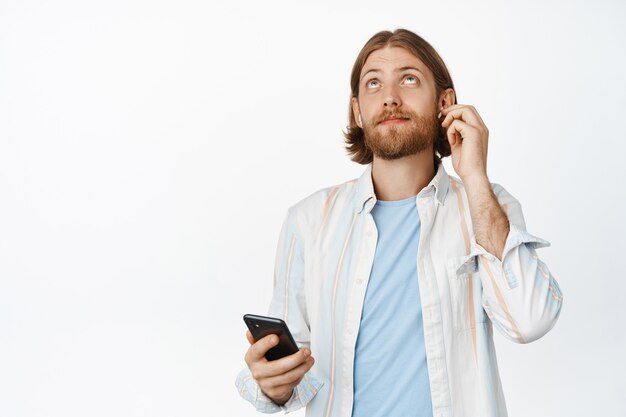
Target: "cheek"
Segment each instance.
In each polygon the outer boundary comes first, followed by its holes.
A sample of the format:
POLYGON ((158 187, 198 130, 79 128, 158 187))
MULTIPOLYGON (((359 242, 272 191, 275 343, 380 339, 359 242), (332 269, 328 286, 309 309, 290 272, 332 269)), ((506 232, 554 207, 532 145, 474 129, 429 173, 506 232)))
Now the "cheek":
POLYGON ((364 119, 368 119, 372 116, 371 115, 375 113, 375 102, 371 99, 373 98, 361 98, 359 101, 360 107, 359 105, 359 110, 361 115, 364 119))
POLYGON ((403 103, 421 112, 427 111, 431 111, 436 105, 434 96, 420 92, 414 91, 416 92, 407 93, 403 98, 403 103))

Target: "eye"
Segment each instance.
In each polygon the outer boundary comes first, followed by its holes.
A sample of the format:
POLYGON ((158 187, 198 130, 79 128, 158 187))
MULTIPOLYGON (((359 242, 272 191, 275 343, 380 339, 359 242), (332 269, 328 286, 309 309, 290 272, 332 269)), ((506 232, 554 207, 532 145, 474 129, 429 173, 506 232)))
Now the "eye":
POLYGON ((365 83, 365 87, 370 88, 374 88, 378 86, 378 80, 374 79, 372 79, 365 83), (376 83, 376 85, 372 85, 372 83, 376 83))
POLYGON ((413 80, 408 83, 412 84, 418 84, 418 78, 415 76, 411 75, 407 75, 404 79, 405 80, 413 80))

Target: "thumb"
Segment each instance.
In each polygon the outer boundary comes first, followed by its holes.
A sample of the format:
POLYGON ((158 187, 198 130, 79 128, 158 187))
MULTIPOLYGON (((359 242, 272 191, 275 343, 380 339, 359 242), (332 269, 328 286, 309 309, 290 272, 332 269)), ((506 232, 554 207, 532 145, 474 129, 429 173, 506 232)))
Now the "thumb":
POLYGON ((248 329, 246 332, 246 336, 248 341, 250 344, 251 345, 255 343, 254 339, 250 331, 248 329))
POLYGON ((451 147, 451 149, 453 149, 459 144, 459 140, 458 139, 460 135, 460 132, 451 125, 446 131, 446 133, 447 139, 451 147))

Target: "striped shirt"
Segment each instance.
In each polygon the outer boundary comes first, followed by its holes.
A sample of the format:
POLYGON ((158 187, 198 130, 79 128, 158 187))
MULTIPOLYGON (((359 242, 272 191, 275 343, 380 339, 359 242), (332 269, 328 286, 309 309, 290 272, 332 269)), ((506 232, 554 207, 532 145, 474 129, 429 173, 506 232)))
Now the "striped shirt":
MULTIPOLYGON (((466 193, 461 180, 447 174, 440 163, 435 177, 418 194, 415 202, 421 221, 421 231, 417 253, 418 283, 421 296, 424 338, 434 417, 464 416, 503 417, 507 414, 497 366, 493 335, 493 326, 508 339, 517 343, 528 343, 541 337, 553 327, 560 313, 563 299, 560 288, 544 262, 537 257, 536 249, 551 244, 527 232, 520 203, 499 184, 491 184, 495 196, 508 217, 510 228, 500 260, 475 241, 466 193)), ((375 254, 378 233, 371 212, 376 200, 369 163, 359 178, 315 192, 289 208, 283 221, 276 254, 272 297, 267 315, 286 320, 298 346, 310 348, 316 362, 302 380, 287 403, 279 407, 262 393, 247 367, 238 374, 235 383, 240 395, 261 412, 293 411, 306 406, 306 416, 350 416, 353 405, 353 383, 355 348, 366 290, 375 254)))

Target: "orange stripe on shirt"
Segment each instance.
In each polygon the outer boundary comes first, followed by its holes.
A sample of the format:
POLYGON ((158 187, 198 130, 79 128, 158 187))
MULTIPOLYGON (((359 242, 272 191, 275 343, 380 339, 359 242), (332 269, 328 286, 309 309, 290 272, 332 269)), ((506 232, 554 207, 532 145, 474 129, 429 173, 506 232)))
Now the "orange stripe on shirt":
POLYGON ((284 310, 284 314, 283 318, 285 322, 287 322, 288 308, 289 283, 291 271, 292 261, 294 248, 295 244, 295 239, 296 241, 295 235, 293 235, 289 251, 287 263, 287 268, 285 280, 285 299, 284 303, 285 305, 284 310))
POLYGON ((330 381, 329 397, 325 412, 325 416, 328 417, 330 413, 334 396, 335 365, 336 361, 336 352, 335 343, 336 336, 335 313, 336 294, 341 270, 346 249, 352 233, 357 214, 355 211, 349 230, 345 239, 338 263, 333 288, 331 310, 332 346, 331 360, 330 381))
POLYGON ((339 190, 340 186, 335 186, 329 193, 324 203, 322 215, 322 219, 320 223, 320 231, 324 225, 327 217, 329 213, 330 209, 331 206, 335 196, 339 190))
POLYGON ((496 297, 510 324, 513 331, 516 335, 516 337, 519 343, 524 343, 524 340, 519 329, 510 312, 502 294, 496 282, 492 272, 488 263, 484 260, 483 256, 479 256, 479 259, 489 276, 493 286, 496 297))
MULTIPOLYGON (((463 200, 455 180, 451 178, 450 180, 453 190, 457 197, 460 221, 460 227, 465 243, 466 255, 470 255, 470 248, 469 233, 465 217, 465 212, 463 200)), ((474 305, 473 274, 469 273, 468 280, 469 315, 470 327, 471 331, 475 362, 477 363, 477 342, 476 327, 474 305)))
POLYGON ((460 218, 460 224, 464 240, 466 252, 466 256, 470 254, 470 242, 468 229, 467 224, 465 218, 465 212, 464 205, 462 197, 455 180, 451 178, 450 181, 453 190, 457 197, 458 206, 459 210, 460 218))

